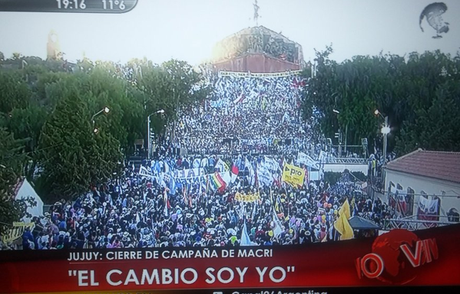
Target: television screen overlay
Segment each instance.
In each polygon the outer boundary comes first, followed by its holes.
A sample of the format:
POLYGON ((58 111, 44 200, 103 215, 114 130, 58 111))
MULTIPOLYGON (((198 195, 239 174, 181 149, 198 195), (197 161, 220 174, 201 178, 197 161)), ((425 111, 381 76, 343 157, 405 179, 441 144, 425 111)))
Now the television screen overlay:
POLYGON ((460 117, 460 1, 392 0, 286 0, 0 0, 0 273, 0 293, 377 293, 417 291, 457 292, 460 285, 460 252, 460 117))

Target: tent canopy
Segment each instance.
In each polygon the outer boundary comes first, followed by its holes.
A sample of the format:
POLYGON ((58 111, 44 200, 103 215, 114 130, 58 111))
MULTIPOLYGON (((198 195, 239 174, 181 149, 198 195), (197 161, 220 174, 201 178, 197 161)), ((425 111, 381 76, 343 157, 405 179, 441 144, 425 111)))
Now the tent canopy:
POLYGON ((380 227, 373 222, 371 221, 358 216, 354 216, 349 219, 350 226, 352 227, 352 228, 357 230, 362 229, 368 230, 371 229, 380 229, 380 227))

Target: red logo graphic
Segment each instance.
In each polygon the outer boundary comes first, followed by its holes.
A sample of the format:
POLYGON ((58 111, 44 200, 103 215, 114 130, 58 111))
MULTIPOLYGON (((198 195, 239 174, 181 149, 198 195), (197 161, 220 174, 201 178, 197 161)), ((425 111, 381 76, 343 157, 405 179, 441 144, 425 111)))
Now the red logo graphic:
POLYGON ((356 260, 356 268, 360 279, 364 276, 370 279, 376 278, 384 282, 395 284, 405 284, 415 279, 420 266, 429 263, 438 258, 438 249, 435 239, 429 239, 421 240, 413 233, 409 231, 401 229, 395 229, 376 238, 372 246, 372 252, 356 260))

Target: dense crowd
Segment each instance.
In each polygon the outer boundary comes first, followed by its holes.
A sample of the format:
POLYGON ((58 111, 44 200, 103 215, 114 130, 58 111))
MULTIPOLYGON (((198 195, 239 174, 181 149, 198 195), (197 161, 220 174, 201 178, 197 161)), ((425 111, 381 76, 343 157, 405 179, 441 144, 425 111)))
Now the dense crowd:
POLYGON ((23 249, 100 248, 132 248, 155 247, 273 245, 302 244, 337 240, 338 235, 333 225, 338 211, 345 199, 349 201, 352 213, 372 220, 378 224, 384 219, 391 217, 390 209, 378 200, 372 201, 356 192, 355 184, 345 177, 335 185, 330 187, 324 182, 306 184, 300 188, 276 184, 254 188, 237 180, 224 191, 201 188, 197 185, 191 185, 186 189, 181 187, 174 193, 167 187, 163 187, 155 180, 147 179, 129 171, 125 180, 110 183, 93 188, 90 192, 73 202, 67 201, 56 202, 44 216, 33 220, 36 224, 33 232, 26 231, 23 236, 23 249), (247 235, 243 232, 246 225, 247 235))
POLYGON ((283 76, 257 76, 249 74, 244 76, 228 73, 212 80, 214 91, 204 105, 198 108, 181 110, 174 134, 176 139, 172 139, 171 145, 186 149, 193 154, 259 153, 266 154, 288 154, 300 151, 307 151, 313 154, 319 153, 315 145, 319 140, 320 135, 313 131, 313 121, 302 122, 300 112, 301 90, 304 83, 298 75, 287 73, 283 76))
POLYGON ((181 110, 174 132, 175 136, 164 141, 154 149, 154 161, 144 162, 144 173, 128 163, 124 177, 92 188, 90 192, 73 201, 57 201, 43 216, 34 218, 35 226, 33 231, 26 230, 22 237, 24 249, 97 248, 134 248, 151 247, 276 245, 299 244, 337 240, 339 235, 333 226, 340 208, 347 198, 351 206, 352 215, 359 215, 378 223, 391 216, 391 210, 378 200, 372 201, 356 191, 355 183, 347 178, 348 174, 332 187, 323 181, 305 181, 303 185, 295 187, 281 182, 281 168, 283 161, 307 168, 295 160, 300 151, 317 157, 323 147, 320 142, 320 135, 315 133, 313 120, 303 124, 300 115, 300 90, 304 83, 295 73, 276 76, 237 75, 226 73, 211 79, 215 90, 204 105, 199 108, 181 110), (214 187, 209 184, 211 177, 217 170, 222 173, 218 176, 226 179, 224 185, 214 187), (262 181, 262 170, 258 170, 267 160, 273 168, 269 173, 265 167, 265 182, 262 181), (194 176, 180 178, 179 171, 189 172, 194 169, 194 176), (231 168, 221 169, 225 160, 231 168), (183 149, 188 151, 186 155, 182 154, 183 149))

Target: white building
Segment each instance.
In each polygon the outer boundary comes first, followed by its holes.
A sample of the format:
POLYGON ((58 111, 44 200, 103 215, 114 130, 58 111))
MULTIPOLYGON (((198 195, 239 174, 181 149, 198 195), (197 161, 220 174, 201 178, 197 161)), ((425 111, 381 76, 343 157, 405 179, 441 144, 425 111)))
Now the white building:
POLYGON ((458 222, 460 207, 460 152, 427 151, 419 149, 388 163, 385 167, 385 187, 387 198, 390 205, 394 206, 399 213, 401 217, 414 216, 414 219, 447 222, 458 222))

